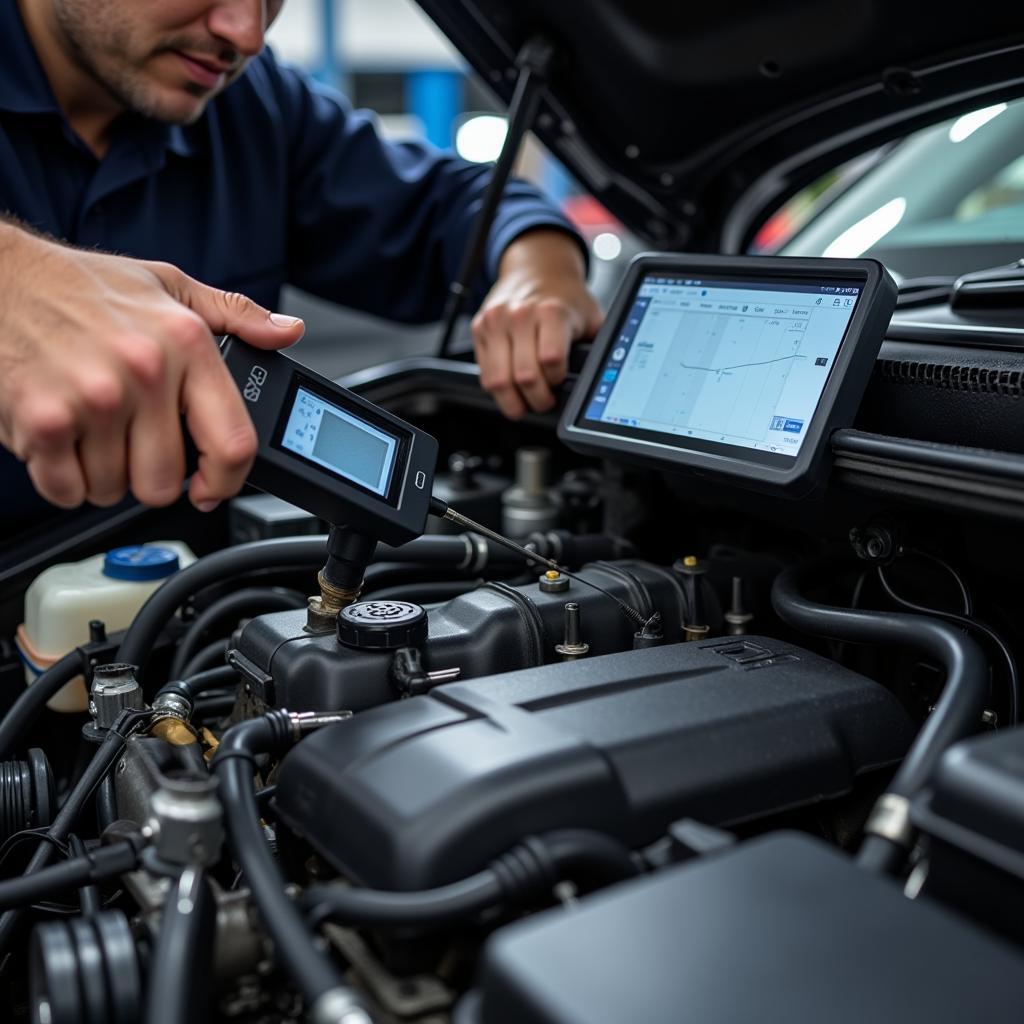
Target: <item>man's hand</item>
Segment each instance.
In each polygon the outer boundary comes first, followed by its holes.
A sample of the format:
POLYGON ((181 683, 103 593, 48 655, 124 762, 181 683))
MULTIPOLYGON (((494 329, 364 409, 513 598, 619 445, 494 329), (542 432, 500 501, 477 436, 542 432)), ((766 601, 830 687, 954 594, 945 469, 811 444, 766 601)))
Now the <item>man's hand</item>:
POLYGON ((501 411, 509 418, 518 419, 530 408, 537 411, 548 410, 556 403, 552 389, 566 377, 569 347, 575 339, 594 336, 604 317, 596 300, 586 288, 583 257, 576 242, 566 232, 538 229, 516 239, 502 254, 498 279, 472 322, 474 345, 483 388, 492 394, 501 411))
POLYGON ((181 414, 200 454, 189 492, 195 506, 206 511, 241 489, 256 449, 255 432, 242 400, 216 349, 213 333, 234 333, 262 349, 277 349, 298 341, 304 329, 301 321, 269 313, 245 297, 204 286, 170 265, 78 250, 39 238, 6 223, 0 223, 0 442, 24 462, 37 491, 54 504, 71 509, 86 500, 105 507, 118 502, 129 487, 138 500, 154 507, 170 504, 180 496, 185 467, 181 414))

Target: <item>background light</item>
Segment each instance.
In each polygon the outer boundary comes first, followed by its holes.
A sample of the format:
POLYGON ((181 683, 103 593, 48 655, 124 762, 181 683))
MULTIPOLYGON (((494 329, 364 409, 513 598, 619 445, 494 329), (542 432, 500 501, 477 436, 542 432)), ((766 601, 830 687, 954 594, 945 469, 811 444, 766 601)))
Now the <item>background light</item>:
POLYGON ((495 161, 499 155, 507 133, 507 123, 505 118, 494 115, 477 115, 466 120, 457 130, 455 140, 455 149, 459 156, 472 162, 485 163, 495 161))
POLYGON ((907 202, 903 196, 892 200, 854 224, 838 236, 825 250, 823 255, 827 257, 848 258, 857 258, 874 245, 895 228, 903 217, 906 210, 907 202))
POLYGON ((973 134, 979 129, 1007 109, 1007 103, 1001 103, 966 114, 957 119, 951 126, 949 132, 949 138, 951 142, 956 143, 962 142, 973 134))
POLYGON ((609 232, 602 232, 593 239, 592 246, 592 251, 597 258, 607 261, 615 260, 622 253, 622 242, 618 236, 609 232))

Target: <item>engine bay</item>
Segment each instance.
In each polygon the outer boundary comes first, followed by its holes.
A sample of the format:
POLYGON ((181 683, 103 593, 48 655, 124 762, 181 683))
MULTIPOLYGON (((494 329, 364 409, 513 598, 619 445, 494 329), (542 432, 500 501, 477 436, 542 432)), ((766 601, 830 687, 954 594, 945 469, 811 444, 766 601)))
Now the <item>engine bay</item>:
MULTIPOLYGON (((413 361, 349 380, 380 434, 399 416, 440 446, 429 532, 394 546, 334 524, 268 495, 245 495, 213 519, 147 511, 70 540, 57 563, 11 578, 4 606, 4 712, 0 725, 0 949, 8 1019, 50 1024, 180 1020, 410 1024, 535 1022, 905 1020, 908 1005, 928 1021, 1014 1020, 1024 884, 1024 733, 1019 727, 1019 551, 1006 524, 831 484, 797 500, 735 486, 725 474, 686 475, 623 451, 570 450, 556 442, 551 417, 501 422, 460 364, 413 361)), ((594 399, 616 351, 598 338, 576 392, 594 399)), ((827 449, 834 429, 852 426, 859 392, 842 422, 826 417, 815 444, 827 449)), ((882 338, 880 326, 861 374, 862 391, 882 338)), ((581 421, 578 397, 561 424, 581 421)))

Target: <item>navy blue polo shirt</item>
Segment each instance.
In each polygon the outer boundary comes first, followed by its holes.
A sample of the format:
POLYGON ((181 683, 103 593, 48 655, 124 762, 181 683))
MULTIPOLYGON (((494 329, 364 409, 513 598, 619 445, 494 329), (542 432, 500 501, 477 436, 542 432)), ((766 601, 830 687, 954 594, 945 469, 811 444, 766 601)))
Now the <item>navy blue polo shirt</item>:
MULTIPOLYGON (((279 64, 268 50, 252 61, 241 78, 213 100, 193 125, 164 125, 127 113, 118 120, 108 153, 99 161, 72 131, 59 108, 25 30, 15 0, 0 0, 0 209, 37 229, 77 245, 170 262, 209 285, 242 292, 273 309, 286 282, 338 303, 403 322, 437 320, 474 223, 490 170, 418 141, 388 142, 378 136, 372 115, 352 110, 343 97, 297 70, 279 64)), ((526 182, 511 182, 489 238, 486 265, 474 287, 478 301, 494 278, 501 252, 519 234, 538 225, 572 229, 555 208, 526 182)), ((0 477, 6 494, 0 519, 12 520, 27 509, 27 476, 21 471, 14 494, 13 458, 1 450, 0 477)))

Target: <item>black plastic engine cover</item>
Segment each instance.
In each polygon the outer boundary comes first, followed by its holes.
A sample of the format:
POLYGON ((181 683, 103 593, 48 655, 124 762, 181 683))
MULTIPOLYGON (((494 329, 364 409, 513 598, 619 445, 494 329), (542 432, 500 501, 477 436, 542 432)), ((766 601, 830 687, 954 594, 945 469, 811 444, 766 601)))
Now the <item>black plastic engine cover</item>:
POLYGON ((457 1007, 454 1024, 679 1024, 824 1024, 963 1024, 968 1021, 1004 1024, 1020 1020, 1020 979, 1024 974, 1024 956, 980 929, 923 900, 909 901, 890 880, 871 875, 823 844, 800 835, 779 833, 684 867, 625 884, 583 900, 578 912, 550 911, 499 931, 485 948, 479 988, 457 1007))
POLYGON ((681 644, 605 656, 439 687, 426 696, 375 709, 306 738, 283 760, 275 799, 282 820, 311 843, 339 871, 364 884, 387 889, 415 889, 447 883, 474 872, 527 835, 564 827, 593 827, 618 836, 633 846, 655 840, 673 820, 688 815, 713 824, 733 824, 847 792, 858 774, 896 762, 906 750, 914 730, 898 702, 879 685, 821 657, 776 640, 752 637, 681 644))
MULTIPOLYGON (((556 647, 563 639, 564 603, 571 601, 580 604, 583 636, 594 655, 630 650, 637 625, 603 594, 574 580, 566 593, 543 593, 536 582, 516 587, 490 582, 429 610, 426 641, 421 648, 424 667, 429 671, 457 667, 466 680, 558 661, 556 647)), ((237 667, 246 674, 252 691, 269 705, 296 711, 345 709, 359 711, 394 700, 399 695, 391 679, 393 652, 355 649, 341 645, 335 633, 312 635, 305 630, 306 611, 287 611, 254 617, 244 628, 237 644, 237 667)), ((684 596, 678 579, 668 570, 640 560, 589 563, 578 574, 647 614, 656 609, 661 615, 665 638, 671 642, 681 639, 684 596)))

